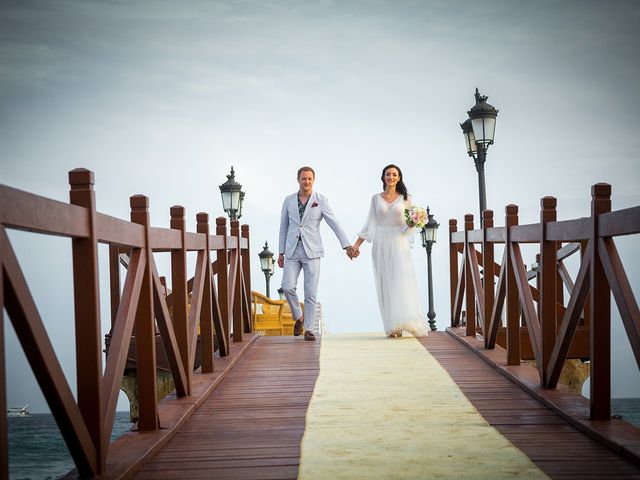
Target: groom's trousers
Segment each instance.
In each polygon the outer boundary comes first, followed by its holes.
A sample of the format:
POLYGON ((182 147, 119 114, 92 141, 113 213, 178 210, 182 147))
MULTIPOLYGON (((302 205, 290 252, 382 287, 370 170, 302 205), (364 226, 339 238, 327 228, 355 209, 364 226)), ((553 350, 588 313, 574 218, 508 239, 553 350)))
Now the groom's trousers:
POLYGON ((291 309, 294 320, 299 319, 302 315, 302 311, 297 293, 297 285, 300 272, 304 270, 304 299, 305 311, 304 326, 305 330, 312 331, 317 299, 317 291, 320 269, 320 257, 310 259, 307 255, 301 242, 298 243, 292 256, 285 259, 282 281, 282 288, 291 309))

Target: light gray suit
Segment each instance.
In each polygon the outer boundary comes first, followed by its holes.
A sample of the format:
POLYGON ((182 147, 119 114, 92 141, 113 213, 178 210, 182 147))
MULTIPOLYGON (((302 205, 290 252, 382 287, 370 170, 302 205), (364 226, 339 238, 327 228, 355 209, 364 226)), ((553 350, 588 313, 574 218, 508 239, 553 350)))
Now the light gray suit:
POLYGON ((298 192, 287 196, 282 205, 279 239, 279 253, 285 254, 285 260, 282 283, 282 288, 295 320, 303 316, 296 290, 300 270, 304 270, 304 292, 305 309, 308 313, 305 317, 305 330, 312 330, 313 318, 317 301, 316 297, 320 270, 320 258, 325 255, 319 229, 320 222, 324 219, 336 235, 343 249, 352 244, 338 223, 326 197, 314 191, 311 195, 306 206, 302 219, 300 219, 298 207, 298 192))

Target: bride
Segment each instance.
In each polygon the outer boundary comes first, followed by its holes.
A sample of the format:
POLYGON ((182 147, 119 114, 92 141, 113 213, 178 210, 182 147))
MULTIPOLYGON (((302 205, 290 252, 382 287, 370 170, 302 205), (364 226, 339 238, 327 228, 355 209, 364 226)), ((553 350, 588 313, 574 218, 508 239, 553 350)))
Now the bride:
POLYGON ((359 255, 359 249, 364 240, 372 243, 372 255, 374 276, 379 306, 386 334, 390 337, 401 337, 404 330, 416 336, 428 336, 428 326, 417 288, 410 250, 410 237, 414 232, 413 225, 407 225, 404 215, 405 208, 411 208, 411 198, 404 183, 400 168, 392 164, 385 167, 382 172, 383 192, 373 195, 367 219, 354 244, 352 253, 355 258, 359 255))

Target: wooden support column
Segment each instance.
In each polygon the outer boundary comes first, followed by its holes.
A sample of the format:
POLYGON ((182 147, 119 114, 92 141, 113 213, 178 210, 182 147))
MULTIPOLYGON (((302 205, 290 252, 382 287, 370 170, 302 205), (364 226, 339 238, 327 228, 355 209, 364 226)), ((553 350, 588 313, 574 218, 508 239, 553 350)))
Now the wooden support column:
POLYGON ((591 218, 592 222, 591 238, 592 246, 590 259, 584 259, 591 262, 590 277, 590 308, 591 318, 590 341, 591 358, 590 397, 590 419, 595 420, 609 420, 611 413, 611 299, 610 287, 600 259, 598 237, 598 215, 611 211, 611 186, 603 183, 592 186, 591 218))
POLYGON ((186 233, 186 227, 185 208, 179 205, 171 206, 170 213, 170 227, 179 231, 181 238, 181 248, 171 250, 171 263, 173 310, 173 326, 180 354, 181 360, 187 376, 187 395, 191 395, 192 379, 193 372, 189 365, 190 354, 189 349, 188 317, 187 266, 186 233))
MULTIPOLYGON (((6 377, 5 342, 4 337, 4 268, 0 259, 0 411, 7 412, 6 377)), ((5 479, 9 479, 8 458, 8 423, 6 413, 0 416, 0 478, 5 479)), ((0 223, 0 253, 3 249, 2 243, 6 237, 4 231, 4 227, 0 223)))
POLYGON ((152 268, 153 260, 149 237, 150 233, 149 206, 148 197, 141 195, 130 196, 131 216, 131 221, 143 226, 145 230, 145 243, 143 254, 146 258, 146 264, 140 294, 135 323, 137 373, 138 389, 139 412, 138 431, 158 430, 156 364, 155 335, 155 317, 154 313, 152 268))
POLYGON ((93 172, 85 169, 76 169, 69 172, 70 196, 70 203, 85 208, 88 214, 89 230, 88 238, 72 238, 76 357, 77 387, 77 403, 96 450, 96 465, 99 474, 105 471, 108 440, 104 434, 102 397, 101 393, 102 377, 102 342, 98 271, 98 252, 95 222, 96 210, 93 172))
POLYGON ((475 248, 473 243, 469 243, 468 238, 468 232, 474 229, 474 218, 472 214, 466 214, 465 217, 465 226, 464 224, 465 234, 464 253, 466 261, 465 262, 466 267, 464 272, 465 278, 466 317, 466 336, 471 336, 475 337, 476 333, 476 308, 475 291, 472 278, 472 268, 471 263, 468 259, 470 254, 475 255, 475 248))
POLYGON ((217 284, 218 292, 218 302, 224 330, 225 343, 224 347, 220 344, 220 356, 228 356, 228 348, 230 345, 230 315, 229 296, 228 261, 227 238, 226 217, 216 217, 216 235, 223 237, 223 248, 216 250, 217 263, 217 274, 218 280, 217 284))
POLYGON ((205 235, 206 241, 205 254, 206 260, 205 265, 205 279, 203 285, 201 310, 200 311, 200 330, 202 361, 201 373, 210 373, 214 371, 213 357, 214 353, 213 335, 212 296, 212 283, 211 278, 212 274, 210 252, 210 240, 209 217, 206 212, 201 212, 196 215, 197 221, 197 232, 205 235))
POLYGON ((242 307, 243 315, 244 333, 252 333, 251 316, 251 289, 250 266, 250 242, 249 225, 243 224, 241 227, 241 237, 247 241, 247 248, 241 250, 242 254, 241 260, 242 262, 243 284, 244 286, 242 299, 243 303, 242 307))
POLYGON ((450 286, 451 326, 454 327, 459 325, 459 320, 455 318, 455 312, 456 308, 455 303, 456 292, 458 281, 458 253, 457 244, 452 243, 452 234, 457 232, 457 219, 449 219, 449 256, 450 286))
POLYGON ((506 206, 505 211, 506 215, 505 219, 506 233, 505 249, 506 275, 506 300, 507 320, 506 325, 507 335, 507 365, 520 365, 521 356, 520 339, 520 316, 521 310, 511 250, 511 234, 510 227, 518 225, 518 206, 511 204, 506 206))
POLYGON ((483 254, 484 310, 485 314, 484 337, 484 342, 485 348, 488 348, 490 335, 489 334, 489 329, 491 321, 495 298, 495 274, 494 251, 494 243, 487 240, 487 229, 494 227, 493 210, 485 210, 483 213, 483 242, 482 246, 483 254))
POLYGON ((548 387, 546 380, 548 373, 550 359, 555 346, 557 327, 556 307, 558 271, 557 264, 557 242, 546 240, 547 223, 557 221, 557 198, 547 196, 541 199, 540 224, 540 236, 539 283, 540 299, 538 307, 538 318, 541 329, 541 353, 542 363, 541 376, 544 387, 548 387))
POLYGON ((242 321, 242 282, 240 264, 240 257, 241 253, 240 242, 241 240, 239 222, 238 220, 231 220, 230 236, 235 238, 237 243, 235 259, 236 263, 236 275, 234 280, 234 284, 230 286, 234 291, 232 308, 233 322, 233 343, 242 341, 243 328, 242 321))

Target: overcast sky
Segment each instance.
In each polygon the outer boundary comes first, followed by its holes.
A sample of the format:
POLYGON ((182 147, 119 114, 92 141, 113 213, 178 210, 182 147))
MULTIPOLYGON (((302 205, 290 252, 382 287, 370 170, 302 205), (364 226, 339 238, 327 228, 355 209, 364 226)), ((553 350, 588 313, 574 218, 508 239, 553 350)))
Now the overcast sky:
MULTIPOLYGON (((541 196, 557 196, 560 220, 589 215, 590 185, 599 182, 612 183, 614 210, 640 204, 638 113, 640 109, 639 3, 635 1, 235 1, 4 1, 0 1, 0 183, 61 200, 68 201, 67 171, 82 166, 95 172, 98 210, 128 220, 130 194, 149 195, 153 225, 168 227, 170 205, 185 205, 192 231, 197 211, 222 215, 218 188, 232 164, 247 194, 242 221, 252 225, 253 289, 265 291, 257 255, 266 240, 275 252, 282 198, 296 190, 296 169, 309 164, 317 170, 316 190, 328 196, 343 227, 353 239, 365 219, 371 195, 381 190, 381 168, 392 161, 401 167, 416 204, 430 206, 442 229, 434 251, 434 294, 438 328, 445 329, 449 317, 447 220, 478 211, 477 174, 466 153, 459 123, 466 119, 476 86, 499 111, 495 144, 490 147, 486 166, 488 206, 496 211, 496 224, 503 225, 504 205, 515 202, 521 208, 521 224, 537 221, 541 196)), ((11 238, 70 382, 75 385, 69 240, 11 232, 11 238)), ((367 245, 358 261, 349 262, 329 228, 323 230, 325 248, 319 295, 329 332, 382 331, 367 245)), ((5 320, 10 405, 30 402, 35 411, 46 410, 9 322, 5 320)), ((614 323, 614 396, 640 396, 640 376, 616 313, 614 323)), ((617 241, 637 295, 640 283, 638 238, 617 241)), ((425 252, 420 246, 414 250, 416 272, 426 307, 425 252)), ((109 314, 105 287, 103 319, 107 329, 109 314)), ((282 279, 279 270, 271 280, 274 292, 282 279)), ((100 276, 107 285, 106 267, 100 276)))

